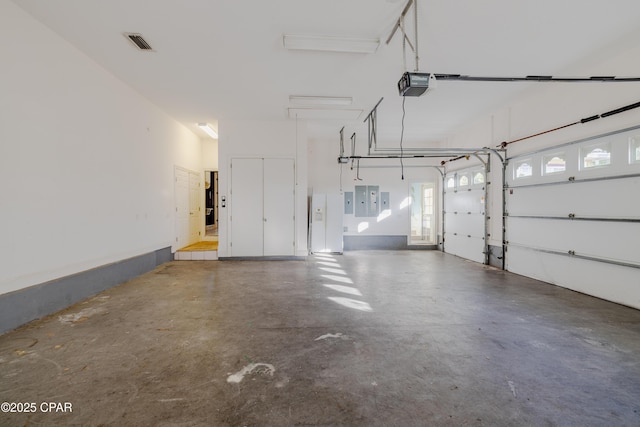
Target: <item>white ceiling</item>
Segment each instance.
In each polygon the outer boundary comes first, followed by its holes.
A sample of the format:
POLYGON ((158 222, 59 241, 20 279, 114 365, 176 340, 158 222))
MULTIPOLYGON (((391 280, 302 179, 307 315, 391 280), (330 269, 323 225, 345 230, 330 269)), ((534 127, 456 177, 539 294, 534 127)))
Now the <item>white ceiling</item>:
MULTIPOLYGON (((349 138, 352 131, 358 131, 358 140, 367 138, 363 120, 380 98, 385 97, 378 110, 379 144, 395 145, 399 138, 403 102, 395 87, 404 70, 401 33, 385 44, 407 0, 97 0, 14 0, 14 2, 197 134, 196 122, 218 123, 228 119, 288 120, 289 95, 352 96, 354 108, 364 110, 358 120, 320 120, 308 122, 311 139, 337 141, 340 128, 346 125, 349 138), (382 42, 375 54, 354 54, 284 50, 282 34, 315 34, 377 38, 382 42), (125 32, 141 33, 155 52, 138 52, 124 36, 125 32)), ((497 76, 562 75, 590 55, 598 54, 637 32, 640 15, 639 0, 544 0, 530 1, 498 0, 418 0, 420 72, 497 76)), ((406 98, 405 140, 410 145, 441 142, 457 128, 481 113, 503 104, 533 83, 440 82, 437 89, 417 98, 406 98)), ((610 70, 608 75, 637 76, 640 70, 610 70)), ((406 68, 413 71, 415 65, 412 51, 407 51, 406 68)), ((413 37, 413 14, 406 23, 413 37)))

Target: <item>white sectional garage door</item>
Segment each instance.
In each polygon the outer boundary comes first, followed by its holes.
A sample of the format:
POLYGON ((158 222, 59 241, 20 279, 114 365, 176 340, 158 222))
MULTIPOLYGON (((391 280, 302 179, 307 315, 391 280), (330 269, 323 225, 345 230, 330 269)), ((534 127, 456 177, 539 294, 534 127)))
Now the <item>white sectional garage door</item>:
POLYGON ((507 242, 506 270, 640 309, 640 128, 632 128, 511 158, 507 168, 505 195, 507 217, 505 238, 507 242))
POLYGON ((485 184, 486 175, 484 166, 480 164, 473 167, 447 173, 445 176, 444 205, 444 251, 477 262, 486 263, 485 206, 485 184))

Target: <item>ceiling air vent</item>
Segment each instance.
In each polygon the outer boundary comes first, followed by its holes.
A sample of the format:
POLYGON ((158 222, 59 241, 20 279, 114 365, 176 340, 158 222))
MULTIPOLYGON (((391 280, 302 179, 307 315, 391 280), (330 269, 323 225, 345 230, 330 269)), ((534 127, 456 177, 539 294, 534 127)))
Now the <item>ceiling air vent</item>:
POLYGON ((125 36, 136 46, 141 50, 152 51, 153 51, 152 47, 144 39, 141 34, 135 33, 125 33, 125 36))

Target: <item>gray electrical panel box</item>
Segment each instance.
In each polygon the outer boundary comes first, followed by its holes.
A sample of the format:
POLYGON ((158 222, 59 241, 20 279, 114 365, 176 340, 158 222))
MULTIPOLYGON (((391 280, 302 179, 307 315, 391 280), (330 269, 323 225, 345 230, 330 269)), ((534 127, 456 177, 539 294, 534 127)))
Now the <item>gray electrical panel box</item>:
POLYGON ((390 207, 389 192, 381 192, 380 195, 380 210, 381 212, 387 209, 390 209, 390 207))
POLYGON ((367 196, 367 186, 355 186, 355 206, 354 208, 356 217, 364 217, 368 216, 367 213, 366 194, 367 196))
POLYGON ((355 217, 373 217, 377 216, 380 210, 380 199, 379 186, 370 186, 355 186, 355 217))
POLYGON ((367 186, 368 208, 368 216, 372 217, 379 215, 379 186, 367 186))
POLYGON ((344 195, 344 214, 353 214, 354 212, 354 206, 353 208, 354 203, 353 196, 353 192, 345 192, 344 195))

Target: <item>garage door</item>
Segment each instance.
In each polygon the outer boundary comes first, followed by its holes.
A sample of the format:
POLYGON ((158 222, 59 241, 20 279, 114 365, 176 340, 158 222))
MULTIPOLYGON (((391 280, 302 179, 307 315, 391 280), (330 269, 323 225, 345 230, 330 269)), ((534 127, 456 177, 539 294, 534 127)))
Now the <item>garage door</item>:
POLYGON ((485 214, 486 188, 485 178, 486 174, 484 165, 480 164, 476 166, 445 174, 444 207, 444 251, 467 259, 486 264, 486 218, 485 214))
POLYGON ((629 128, 621 131, 509 158, 505 188, 506 216, 505 238, 507 242, 506 268, 510 271, 640 309, 640 128, 629 128))

